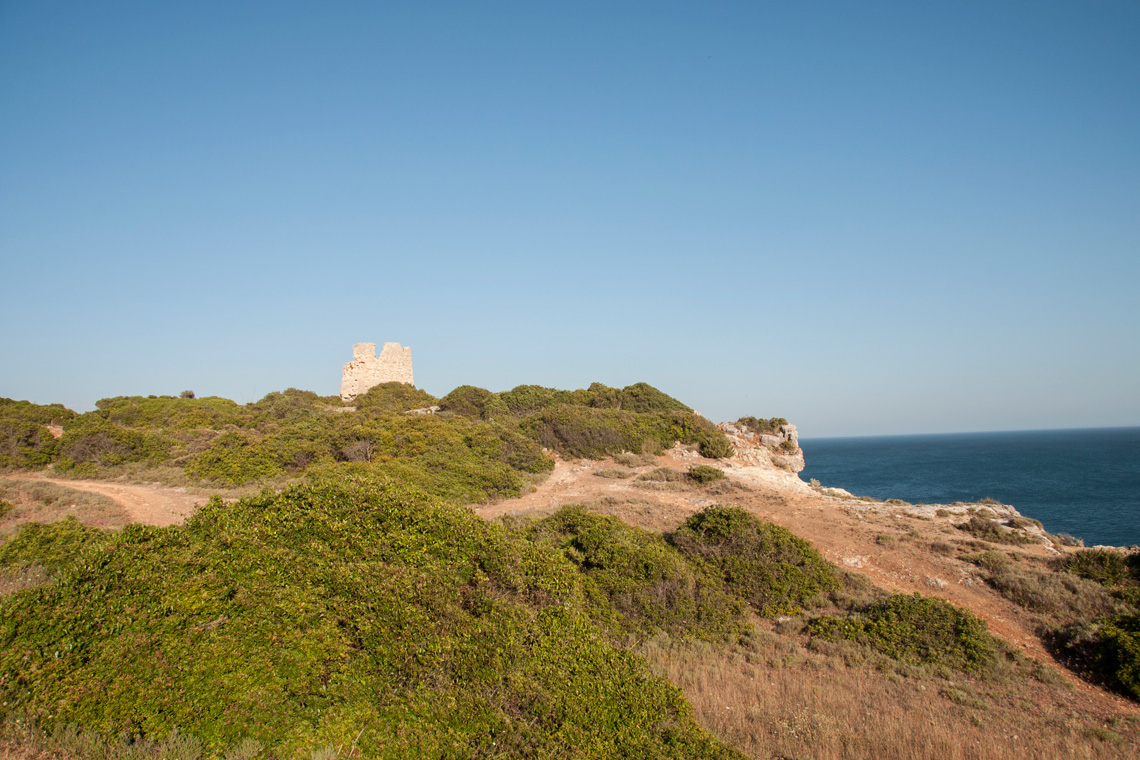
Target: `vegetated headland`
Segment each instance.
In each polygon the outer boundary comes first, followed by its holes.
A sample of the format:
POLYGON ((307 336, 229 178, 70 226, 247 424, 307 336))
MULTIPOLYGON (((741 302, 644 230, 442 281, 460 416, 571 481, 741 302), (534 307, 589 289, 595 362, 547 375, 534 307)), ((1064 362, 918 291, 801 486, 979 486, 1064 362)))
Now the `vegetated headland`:
POLYGON ((500 394, 465 385, 439 399, 402 383, 383 383, 351 402, 290 389, 244 406, 222 398, 122 397, 101 400, 90 414, 0 398, 0 756, 18 758, 168 757, 173 758, 889 758, 1136 757, 1140 744, 1140 556, 1111 548, 1085 549, 1001 503, 918 505, 860 497, 797 477, 804 464, 793 426, 783 419, 750 417, 718 426, 648 384, 565 391, 526 385, 500 394))

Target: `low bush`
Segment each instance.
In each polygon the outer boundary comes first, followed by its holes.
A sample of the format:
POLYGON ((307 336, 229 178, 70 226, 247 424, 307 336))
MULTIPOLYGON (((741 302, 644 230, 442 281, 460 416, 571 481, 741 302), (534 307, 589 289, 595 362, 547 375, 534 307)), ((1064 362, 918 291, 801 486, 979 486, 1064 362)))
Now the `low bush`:
POLYGON ((495 395, 488 390, 474 386, 464 385, 455 389, 440 399, 439 404, 441 411, 452 412, 473 419, 485 419, 485 410, 489 400, 495 395))
POLYGON ((761 521, 738 507, 714 506, 692 516, 669 537, 669 541, 683 553, 697 561, 706 563, 719 573, 729 590, 749 603, 762 617, 799 612, 808 601, 823 592, 839 588, 840 582, 834 568, 806 542, 783 527, 761 521))
POLYGON ((616 464, 631 468, 636 468, 656 463, 656 459, 651 453, 645 454, 637 454, 629 451, 619 453, 613 457, 616 464))
POLYGON ((692 412, 691 408, 647 383, 639 382, 621 389, 618 395, 619 408, 639 413, 692 412))
POLYGON ((1123 553, 1106 549, 1088 549, 1067 555, 1058 562, 1059 567, 1068 572, 1110 588, 1118 586, 1127 581, 1134 579, 1134 573, 1129 566, 1123 553))
POLYGON ((41 405, 26 401, 21 401, 0 397, 0 419, 28 422, 43 426, 50 424, 63 425, 77 416, 75 412, 59 404, 41 405))
POLYGON ((725 479, 725 475, 724 471, 718 468, 705 465, 696 465, 689 468, 688 472, 688 476, 694 481, 701 484, 706 484, 725 479))
POLYGON ((375 386, 353 400, 352 404, 361 410, 399 412, 438 405, 439 400, 425 391, 417 389, 411 385, 399 382, 386 382, 375 386))
POLYGON ((958 529, 962 530, 979 539, 996 543, 1017 544, 1029 543, 1033 540, 1023 534, 1007 529, 991 518, 976 514, 971 516, 968 522, 958 525, 958 529))
POLYGON ((1097 628, 1094 659, 1095 667, 1108 683, 1134 699, 1140 701, 1140 614, 1122 614, 1107 619, 1097 628))
POLYGON ((172 442, 157 432, 127 428, 103 421, 96 417, 83 416, 67 428, 59 440, 59 454, 77 463, 87 463, 101 467, 107 467, 128 462, 147 462, 155 464, 169 459, 172 442))
POLYGON ((779 432, 780 428, 788 424, 787 419, 776 417, 765 419, 748 416, 740 418, 737 423, 744 426, 752 432, 759 435, 771 435, 779 432))
POLYGON ((661 482, 684 482, 689 479, 686 473, 667 467, 660 467, 651 471, 638 475, 636 479, 640 481, 661 482))
POLYGON ((1022 607, 1046 616, 1052 624, 1068 623, 1073 621, 1090 622, 1102 616, 1112 614, 1121 610, 1121 605, 1103 588, 1094 583, 1067 573, 1052 572, 1017 566, 1007 561, 989 565, 988 583, 1005 597, 1022 607))
POLYGON ((236 486, 278 474, 281 470, 272 451, 264 442, 236 432, 221 434, 207 450, 198 455, 185 469, 188 475, 206 480, 214 480, 230 486, 236 486))
POLYGON ((215 397, 193 398, 181 398, 170 396, 132 397, 107 397, 96 402, 96 411, 81 416, 83 420, 93 422, 97 420, 119 426, 137 428, 190 430, 205 427, 220 428, 226 425, 248 426, 251 422, 249 411, 232 400, 215 397))
POLYGON ((847 617, 823 616, 808 622, 809 634, 828 640, 851 640, 896 660, 913 664, 943 666, 962 671, 981 672, 996 662, 999 651, 998 644, 988 632, 985 623, 969 612, 936 597, 925 597, 916 593, 912 595, 897 594, 863 608, 857 614, 847 617))
POLYGON ((597 515, 575 505, 531 526, 529 535, 537 544, 559 550, 578 568, 607 602, 600 606, 602 622, 614 626, 619 634, 630 632, 646 635, 661 630, 671 634, 709 639, 723 639, 738 629, 742 604, 726 592, 719 576, 705 567, 692 565, 660 536, 628 525, 613 517, 597 515), (616 620, 609 614, 617 612, 616 620))
POLYGON ((42 423, 25 420, 0 417, 0 470, 27 468, 39 469, 48 465, 57 455, 59 444, 42 423))

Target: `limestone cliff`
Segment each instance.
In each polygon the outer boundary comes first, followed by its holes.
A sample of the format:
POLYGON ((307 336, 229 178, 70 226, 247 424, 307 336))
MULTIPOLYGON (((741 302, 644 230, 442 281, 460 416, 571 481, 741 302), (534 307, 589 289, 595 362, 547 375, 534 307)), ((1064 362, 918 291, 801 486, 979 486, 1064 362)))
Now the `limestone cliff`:
POLYGON ((778 468, 794 473, 802 471, 805 467, 803 452, 798 443, 798 434, 795 425, 784 424, 771 434, 756 434, 740 423, 727 422, 718 424, 736 450, 733 460, 742 464, 762 464, 769 463, 778 468))

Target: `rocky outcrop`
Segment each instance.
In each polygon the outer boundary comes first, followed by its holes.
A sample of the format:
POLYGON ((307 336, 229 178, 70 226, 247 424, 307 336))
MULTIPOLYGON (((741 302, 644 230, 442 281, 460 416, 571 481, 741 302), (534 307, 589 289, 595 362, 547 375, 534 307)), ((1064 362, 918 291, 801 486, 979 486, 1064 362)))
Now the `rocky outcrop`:
POLYGON ((346 403, 367 392, 371 388, 383 382, 397 382, 413 385, 413 377, 411 351, 410 347, 403 347, 398 343, 388 342, 383 344, 381 354, 376 356, 376 343, 358 343, 353 346, 354 359, 345 364, 343 370, 340 397, 346 403))
POLYGON ((726 422, 719 425, 736 451, 732 461, 747 465, 770 464, 778 468, 794 473, 802 471, 805 466, 803 453, 798 443, 798 433, 795 426, 790 424, 781 425, 777 430, 770 434, 758 435, 740 423, 726 422))

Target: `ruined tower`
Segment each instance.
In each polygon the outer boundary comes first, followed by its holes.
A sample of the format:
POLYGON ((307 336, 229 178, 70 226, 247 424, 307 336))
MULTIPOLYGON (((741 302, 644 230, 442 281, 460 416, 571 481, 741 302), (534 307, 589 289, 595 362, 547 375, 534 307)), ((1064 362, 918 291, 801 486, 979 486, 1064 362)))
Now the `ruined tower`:
POLYGON ((348 402, 365 393, 374 386, 386 382, 399 382, 411 385, 413 380, 411 349, 394 342, 385 342, 381 352, 377 357, 375 343, 358 343, 353 346, 353 360, 345 364, 343 369, 340 396, 343 401, 348 402))

